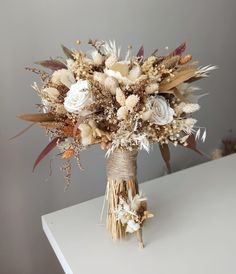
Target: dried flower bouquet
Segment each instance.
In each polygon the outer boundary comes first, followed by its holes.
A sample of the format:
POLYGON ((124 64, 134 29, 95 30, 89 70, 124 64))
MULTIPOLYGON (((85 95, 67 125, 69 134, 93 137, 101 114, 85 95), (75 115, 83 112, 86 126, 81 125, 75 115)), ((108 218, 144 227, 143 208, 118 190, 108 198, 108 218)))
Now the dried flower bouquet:
POLYGON ((89 52, 62 47, 67 58, 45 60, 36 63, 51 71, 47 72, 33 68, 26 68, 40 76, 43 83, 39 86, 34 82, 33 87, 42 100, 38 106, 40 113, 17 115, 21 119, 39 124, 45 130, 51 141, 38 157, 35 162, 34 167, 55 147, 59 147, 61 158, 65 160, 64 168, 66 180, 69 184, 71 172, 70 159, 75 156, 80 166, 79 153, 90 145, 100 144, 101 148, 106 150, 107 164, 107 187, 105 196, 108 204, 107 219, 107 227, 114 239, 124 238, 127 233, 136 233, 140 246, 143 246, 142 233, 142 227, 145 220, 153 216, 147 209, 146 197, 139 192, 136 175, 136 163, 138 151, 144 148, 148 153, 153 143, 159 143, 161 154, 170 172, 170 162, 169 143, 185 146, 200 153, 196 147, 196 139, 200 137, 205 141, 206 133, 204 128, 196 126, 197 119, 192 118, 192 113, 200 109, 198 99, 203 95, 197 95, 198 88, 191 84, 197 80, 208 77, 210 71, 216 68, 215 66, 198 67, 197 62, 192 62, 191 54, 184 54, 186 47, 185 42, 176 49, 163 57, 156 51, 145 59, 143 46, 134 57, 131 53, 133 48, 129 47, 125 57, 121 58, 121 49, 116 47, 115 42, 109 42, 94 40, 88 42, 93 49, 89 52))

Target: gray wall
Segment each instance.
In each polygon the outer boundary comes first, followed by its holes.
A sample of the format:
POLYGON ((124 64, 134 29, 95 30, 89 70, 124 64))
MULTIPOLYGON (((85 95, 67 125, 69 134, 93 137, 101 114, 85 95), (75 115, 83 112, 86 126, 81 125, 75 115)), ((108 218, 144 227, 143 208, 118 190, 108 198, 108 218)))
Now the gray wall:
MULTIPOLYGON (((229 129, 235 130, 236 103, 235 76, 235 52, 236 46, 235 31, 236 19, 235 12, 236 0, 167 0, 133 1, 121 0, 117 1, 105 0, 96 1, 64 0, 43 0, 39 1, 25 0, 19 1, 1 0, 0 19, 1 40, 0 47, 0 116, 1 122, 0 141, 0 155, 1 159, 0 170, 0 273, 9 274, 20 274, 63 273, 42 231, 40 220, 41 215, 51 212, 103 194, 105 187, 105 175, 104 154, 99 148, 95 147, 82 154, 82 162, 86 170, 82 172, 75 167, 73 173, 73 182, 68 191, 64 192, 64 184, 57 160, 53 164, 53 175, 48 177, 48 160, 44 161, 33 175, 31 171, 32 164, 36 156, 48 141, 41 129, 35 128, 14 141, 10 142, 7 139, 26 126, 25 122, 16 120, 17 113, 34 111, 34 104, 40 102, 30 86, 36 77, 22 68, 30 66, 34 61, 61 55, 60 42, 73 47, 76 39, 86 40, 90 38, 115 39, 124 47, 131 43, 136 48, 143 43, 147 53, 151 53, 154 48, 158 47, 162 53, 167 45, 172 49, 183 41, 188 41, 189 51, 204 65, 210 63, 220 65, 220 70, 212 74, 211 78, 200 83, 201 87, 211 94, 201 101, 202 109, 197 115, 200 125, 208 127, 207 142, 199 146, 207 153, 219 144, 222 137, 230 134, 229 129)), ((150 155, 141 152, 139 159, 139 177, 141 181, 164 175, 164 166, 158 150, 155 146, 150 155)), ((172 163, 174 170, 184 169, 207 160, 183 148, 172 148, 172 163)))

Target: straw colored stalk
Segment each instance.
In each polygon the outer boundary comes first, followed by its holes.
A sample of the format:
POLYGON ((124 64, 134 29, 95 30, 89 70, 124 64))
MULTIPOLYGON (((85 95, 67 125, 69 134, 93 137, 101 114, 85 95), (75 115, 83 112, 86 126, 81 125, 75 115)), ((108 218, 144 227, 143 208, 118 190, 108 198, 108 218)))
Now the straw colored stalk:
MULTIPOLYGON (((136 178, 137 160, 137 151, 132 151, 119 150, 112 153, 107 162, 107 178, 108 176, 107 185, 106 197, 107 203, 107 221, 106 225, 108 230, 111 234, 113 239, 116 240, 122 239, 126 237, 126 225, 123 225, 120 220, 117 220, 115 212, 119 203, 119 196, 128 196, 130 189, 133 197, 138 193, 138 186, 136 178)), ((142 232, 140 228, 136 233, 140 248, 143 247, 142 232)))

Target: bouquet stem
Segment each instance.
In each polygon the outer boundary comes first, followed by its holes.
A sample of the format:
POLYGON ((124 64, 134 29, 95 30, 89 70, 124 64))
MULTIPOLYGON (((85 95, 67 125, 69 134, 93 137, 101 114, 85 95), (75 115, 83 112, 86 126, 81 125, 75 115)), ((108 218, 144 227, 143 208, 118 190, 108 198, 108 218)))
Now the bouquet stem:
MULTIPOLYGON (((125 238, 127 233, 126 231, 127 225, 117 218, 117 212, 120 203, 122 199, 127 199, 131 197, 129 196, 135 197, 135 195, 139 193, 136 175, 137 171, 137 151, 118 150, 113 152, 107 160, 107 193, 106 197, 108 206, 107 217, 107 229, 111 234, 113 239, 116 240, 125 238)), ((137 237, 140 247, 143 247, 142 232, 141 226, 136 232, 137 237)))

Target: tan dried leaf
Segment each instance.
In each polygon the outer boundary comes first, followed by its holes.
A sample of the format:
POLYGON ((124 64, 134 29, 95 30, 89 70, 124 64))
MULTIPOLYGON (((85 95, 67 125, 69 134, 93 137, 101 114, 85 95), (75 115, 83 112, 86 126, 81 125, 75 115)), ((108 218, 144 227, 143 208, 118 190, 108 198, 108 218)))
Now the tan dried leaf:
POLYGON ((167 91, 190 79, 195 76, 196 69, 186 69, 188 70, 179 71, 175 73, 173 78, 170 78, 168 82, 168 80, 164 80, 160 85, 160 91, 167 91))

